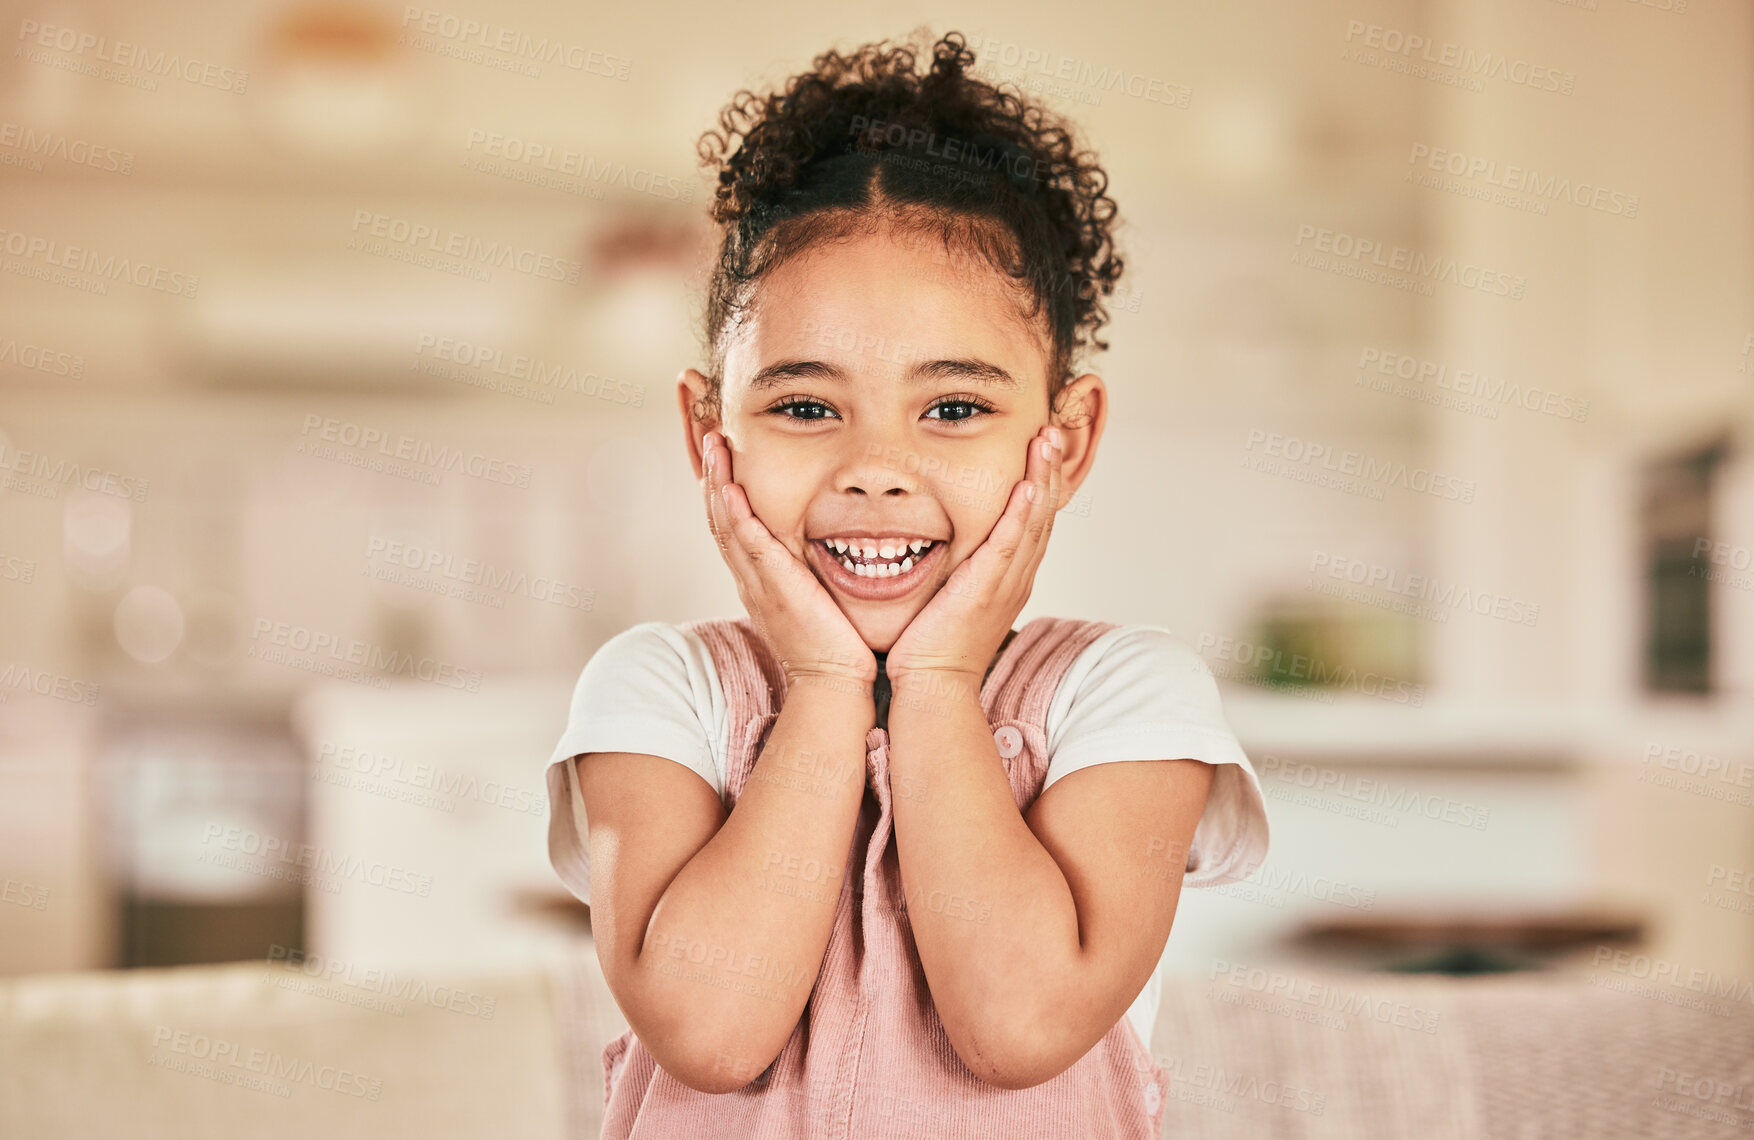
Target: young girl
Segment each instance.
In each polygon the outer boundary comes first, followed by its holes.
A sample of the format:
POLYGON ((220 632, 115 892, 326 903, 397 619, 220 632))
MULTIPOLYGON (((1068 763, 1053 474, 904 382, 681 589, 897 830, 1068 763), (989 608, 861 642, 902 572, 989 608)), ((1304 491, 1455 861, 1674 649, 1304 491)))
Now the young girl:
POLYGON ((687 369, 677 384, 689 451, 714 536, 749 617, 635 626, 602 645, 580 675, 567 728, 548 766, 551 861, 569 888, 590 905, 601 969, 631 1028, 605 1050, 605 1137, 1157 1137, 1168 1081, 1149 1051, 1164 951, 1181 888, 1243 879, 1262 861, 1269 837, 1258 780, 1221 714, 1216 686, 1198 656, 1163 628, 1041 616, 1015 629, 1058 511, 1089 475, 1108 410, 1103 380, 1071 366, 1106 318, 1100 301, 1119 276, 1106 176, 1057 119, 967 74, 974 57, 954 32, 934 45, 924 73, 907 46, 825 53, 778 93, 738 95, 701 146, 720 174, 713 215, 724 234, 705 309, 710 374, 687 369))

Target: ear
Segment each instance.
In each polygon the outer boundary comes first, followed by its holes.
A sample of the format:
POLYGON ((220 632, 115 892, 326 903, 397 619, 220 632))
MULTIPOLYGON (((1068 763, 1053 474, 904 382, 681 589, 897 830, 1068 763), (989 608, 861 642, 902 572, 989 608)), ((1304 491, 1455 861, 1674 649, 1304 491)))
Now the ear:
POLYGON ((693 368, 683 370, 678 376, 677 395, 685 432, 685 442, 696 479, 704 478, 702 438, 707 431, 720 429, 716 418, 697 419, 694 412, 697 407, 703 406, 709 383, 708 378, 693 368))
POLYGON ((1064 438, 1061 465, 1061 500, 1054 505, 1057 511, 1065 506, 1091 471, 1107 415, 1106 387, 1100 376, 1087 372, 1062 389, 1056 407, 1050 416, 1049 423, 1060 429, 1064 438))

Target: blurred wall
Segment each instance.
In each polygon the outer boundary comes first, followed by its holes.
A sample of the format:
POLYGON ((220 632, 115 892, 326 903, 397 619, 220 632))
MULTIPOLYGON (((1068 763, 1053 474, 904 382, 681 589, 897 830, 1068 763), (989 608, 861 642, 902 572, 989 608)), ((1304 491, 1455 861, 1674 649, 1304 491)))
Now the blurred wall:
MULTIPOLYGON (((1561 753, 1567 775, 1506 804, 1531 806, 1499 859, 1476 846, 1378 872, 1385 899, 1420 895, 1462 861, 1461 895, 1513 897, 1519 868, 1550 858, 1538 895, 1668 906, 1712 865, 1746 866, 1754 854, 1747 810, 1638 779, 1652 743, 1745 757, 1754 602, 1726 585, 1716 607, 1719 695, 1706 701, 1648 702, 1639 692, 1641 465, 1722 435, 1736 441, 1712 535, 1751 549, 1750 13, 1745 5, 1630 2, 699 7, 677 17, 625 5, 14 4, 0 61, 0 445, 32 471, 63 471, 0 491, 0 661, 49 677, 55 728, 11 731, 22 755, 88 758, 44 779, 25 763, 0 767, 0 794, 88 839, 67 856, 18 823, 0 832, 0 872, 43 887, 66 911, 0 907, 0 947, 54 946, 66 965, 105 964, 110 953, 93 897, 112 838, 77 789, 102 783, 95 741, 156 718, 341 707, 360 742, 425 715, 386 697, 370 675, 320 678, 285 652, 301 639, 437 660, 444 675, 398 686, 473 724, 517 723, 493 770, 538 789, 576 671, 606 637, 636 622, 740 611, 680 450, 675 373, 699 361, 694 322, 709 235, 693 143, 734 89, 779 81, 827 48, 926 26, 967 32, 985 74, 1028 84, 1084 130, 1111 174, 1129 265, 1107 334, 1112 417, 1095 473, 1063 516, 1024 620, 1041 612, 1172 628, 1210 661, 1250 751, 1345 767, 1473 746, 1485 767, 1561 753), (1338 580, 1337 564, 1422 574, 1538 612, 1533 623, 1461 612, 1395 620, 1410 682, 1446 713, 1401 727, 1410 711, 1352 692, 1335 705, 1262 691, 1235 657, 1265 616, 1338 580), (1318 485, 1309 455, 1352 453, 1440 477, 1432 488, 1318 485), (408 579, 406 554, 492 564, 501 590, 463 591, 446 570, 408 579), (151 272, 61 272, 73 246, 151 272), (532 73, 491 36, 564 46, 532 73), (202 66, 157 77, 165 52, 202 66)), ((1714 964, 1747 962, 1747 916, 1678 906, 1659 935, 1714 964)), ((1321 860, 1326 840, 1282 804, 1284 858, 1321 860)), ((507 877, 530 885, 544 876, 537 816, 507 877)), ((1405 840, 1371 839, 1354 853, 1370 876, 1405 840)), ((45 954, 0 949, 0 969, 39 969, 45 954)), ((1377 593, 1358 621, 1383 619, 1393 599, 1377 593)), ((0 719, 39 702, 15 686, 0 719)))

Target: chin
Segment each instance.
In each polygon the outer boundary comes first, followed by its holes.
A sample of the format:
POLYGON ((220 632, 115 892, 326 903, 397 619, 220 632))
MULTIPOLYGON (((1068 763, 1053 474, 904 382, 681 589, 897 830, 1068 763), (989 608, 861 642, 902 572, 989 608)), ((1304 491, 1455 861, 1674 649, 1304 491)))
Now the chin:
POLYGON ((918 610, 903 610, 896 606, 865 606, 844 609, 853 626, 869 649, 876 653, 886 653, 895 643, 918 610))

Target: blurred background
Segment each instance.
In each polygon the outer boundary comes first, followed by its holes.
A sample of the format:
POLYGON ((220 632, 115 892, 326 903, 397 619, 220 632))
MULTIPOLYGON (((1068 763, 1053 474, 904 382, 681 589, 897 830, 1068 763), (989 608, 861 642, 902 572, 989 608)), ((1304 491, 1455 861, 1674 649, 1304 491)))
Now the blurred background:
POLYGON ((1115 404, 1096 470, 1061 519, 1027 611, 1165 626, 1201 652, 1268 795, 1273 849, 1250 883, 1185 895, 1169 950, 1189 976, 1232 962, 1406 971, 1605 970, 1606 947, 1731 980, 1754 978, 1754 150, 1754 10, 1718 0, 1237 3, 640 6, 447 0, 442 8, 358 0, 216 3, 26 2, 0 10, 0 591, 0 975, 323 957, 362 968, 470 969, 535 961, 582 946, 589 918, 547 867, 543 771, 579 670, 601 642, 632 624, 743 613, 702 521, 672 392, 677 371, 702 361, 695 323, 711 240, 694 143, 734 90, 779 83, 828 46, 961 29, 987 78, 1011 82, 1073 121, 1110 171, 1127 262, 1099 370, 1115 404))

